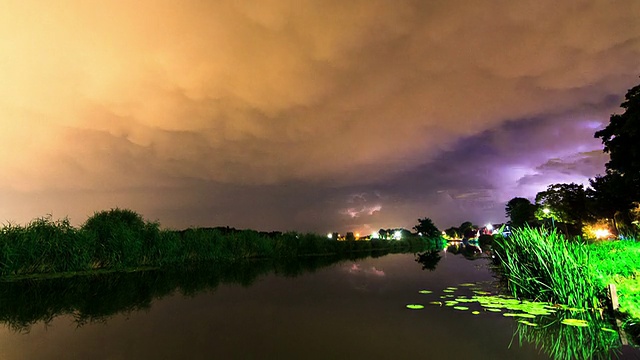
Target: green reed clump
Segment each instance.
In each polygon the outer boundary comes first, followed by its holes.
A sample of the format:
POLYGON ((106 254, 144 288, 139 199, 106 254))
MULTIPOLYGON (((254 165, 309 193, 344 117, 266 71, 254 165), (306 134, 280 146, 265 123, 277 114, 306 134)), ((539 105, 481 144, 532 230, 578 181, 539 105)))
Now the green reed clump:
POLYGON ((7 225, 0 230, 0 275, 18 275, 36 273, 49 273, 88 270, 91 265, 91 255, 92 241, 86 234, 79 232, 71 226, 68 219, 53 221, 49 216, 31 221, 27 226, 7 225))
POLYGON ((95 241, 93 258, 96 262, 95 266, 99 268, 124 268, 145 265, 145 256, 153 246, 151 242, 159 233, 159 225, 145 222, 142 216, 131 210, 114 208, 110 210, 96 213, 82 225, 81 230, 88 233, 95 241))
POLYGON ((508 287, 515 297, 565 304, 576 307, 591 308, 599 306, 599 299, 604 291, 593 278, 590 270, 589 257, 589 251, 586 244, 580 241, 569 241, 553 229, 539 228, 535 229, 527 227, 520 229, 514 229, 509 237, 494 239, 494 250, 499 259, 500 268, 508 282, 508 287))

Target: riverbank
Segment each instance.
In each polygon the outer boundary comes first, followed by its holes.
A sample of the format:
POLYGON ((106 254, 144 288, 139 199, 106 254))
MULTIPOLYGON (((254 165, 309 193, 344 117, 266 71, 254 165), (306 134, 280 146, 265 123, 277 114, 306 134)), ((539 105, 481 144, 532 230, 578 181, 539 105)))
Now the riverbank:
POLYGON ((609 308, 608 291, 609 284, 616 285, 619 304, 618 317, 624 318, 624 327, 634 334, 635 342, 638 343, 638 325, 640 321, 640 243, 634 240, 604 241, 589 243, 579 240, 569 240, 554 230, 524 228, 514 230, 509 238, 497 237, 493 243, 499 271, 505 280, 507 287, 514 297, 539 301, 547 301, 587 310, 604 309, 609 308))
POLYGON ((159 223, 146 221, 138 214, 129 210, 114 209, 97 213, 78 228, 71 226, 68 219, 54 221, 49 218, 37 219, 25 226, 7 225, 0 229, 0 278, 7 280, 18 278, 68 275, 156 268, 184 263, 203 262, 226 262, 253 259, 288 258, 322 256, 336 256, 348 258, 348 254, 364 252, 381 252, 392 253, 421 251, 437 240, 415 237, 399 240, 348 241, 331 240, 324 236, 291 232, 261 232, 228 228, 193 228, 179 231, 161 229, 159 223))

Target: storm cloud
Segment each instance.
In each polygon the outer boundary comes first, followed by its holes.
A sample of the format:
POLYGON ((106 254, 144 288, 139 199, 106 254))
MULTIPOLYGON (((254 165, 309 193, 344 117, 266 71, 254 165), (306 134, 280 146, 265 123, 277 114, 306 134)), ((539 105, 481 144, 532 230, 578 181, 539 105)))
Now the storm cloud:
POLYGON ((617 108, 627 88, 637 83, 640 72, 640 2, 630 0, 613 3, 606 1, 432 1, 185 1, 87 2, 73 0, 50 2, 8 0, 0 14, 0 145, 0 172, 1 219, 23 222, 49 213, 82 222, 95 210, 118 206, 134 208, 150 218, 173 227, 212 225, 316 231, 410 226, 417 217, 431 216, 441 228, 467 220, 490 221, 504 214, 504 202, 516 195, 531 196, 551 182, 583 181, 601 171, 606 158, 593 134, 617 108))

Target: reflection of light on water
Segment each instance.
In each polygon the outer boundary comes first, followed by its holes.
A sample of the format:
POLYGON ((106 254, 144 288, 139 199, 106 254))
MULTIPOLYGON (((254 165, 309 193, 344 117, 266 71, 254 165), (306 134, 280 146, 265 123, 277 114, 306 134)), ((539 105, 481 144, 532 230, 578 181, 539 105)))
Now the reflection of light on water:
POLYGON ((369 268, 363 269, 359 264, 354 263, 349 267, 348 272, 352 274, 368 274, 378 276, 386 276, 386 274, 383 270, 377 269, 374 265, 369 268))

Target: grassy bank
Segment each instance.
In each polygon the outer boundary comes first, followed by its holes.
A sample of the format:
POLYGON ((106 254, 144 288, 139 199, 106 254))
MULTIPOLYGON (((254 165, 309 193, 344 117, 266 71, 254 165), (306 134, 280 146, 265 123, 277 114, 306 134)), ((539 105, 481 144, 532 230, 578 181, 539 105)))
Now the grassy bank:
POLYGON ((494 250, 498 259, 499 269, 507 283, 507 287, 515 297, 545 301, 586 309, 602 308, 606 306, 608 284, 615 284, 618 290, 620 312, 628 316, 627 325, 633 326, 640 321, 640 243, 633 241, 613 241, 588 243, 579 239, 569 240, 554 230, 524 228, 514 230, 509 238, 497 238, 494 243, 494 250))
POLYGON ((260 258, 290 258, 308 256, 325 256, 329 255, 345 257, 351 253, 376 251, 395 252, 418 252, 428 246, 431 240, 418 237, 400 240, 348 241, 329 240, 324 236, 314 234, 284 233, 267 233, 248 230, 238 230, 227 228, 198 228, 179 231, 161 229, 158 223, 145 221, 140 215, 130 210, 114 209, 97 213, 78 228, 71 226, 67 219, 55 221, 49 218, 36 219, 25 226, 8 225, 0 229, 0 277, 6 278, 32 276, 38 274, 54 274, 97 271, 101 270, 116 271, 139 268, 152 268, 189 262, 216 262, 260 258))

